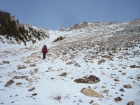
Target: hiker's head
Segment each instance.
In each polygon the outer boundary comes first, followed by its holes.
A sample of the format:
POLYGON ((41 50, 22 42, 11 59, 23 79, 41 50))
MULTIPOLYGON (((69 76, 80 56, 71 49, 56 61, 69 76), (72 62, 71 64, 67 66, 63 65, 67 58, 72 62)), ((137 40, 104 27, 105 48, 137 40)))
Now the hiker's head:
POLYGON ((45 48, 48 48, 46 47, 48 46, 44 45, 45 48))

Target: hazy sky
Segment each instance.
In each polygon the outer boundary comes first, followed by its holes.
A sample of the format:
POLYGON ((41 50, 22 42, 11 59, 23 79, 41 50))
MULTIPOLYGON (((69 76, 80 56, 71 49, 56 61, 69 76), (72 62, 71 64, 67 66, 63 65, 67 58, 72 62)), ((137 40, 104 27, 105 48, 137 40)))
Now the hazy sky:
POLYGON ((19 19, 20 24, 21 23, 28 24, 41 27, 46 28, 53 30, 56 30, 61 28, 65 28, 71 26, 72 26, 77 23, 80 23, 85 21, 90 22, 104 22, 109 21, 124 22, 135 19, 140 18, 140 0, 0 0, 0 10, 3 10, 10 13, 16 17, 14 18, 19 19))

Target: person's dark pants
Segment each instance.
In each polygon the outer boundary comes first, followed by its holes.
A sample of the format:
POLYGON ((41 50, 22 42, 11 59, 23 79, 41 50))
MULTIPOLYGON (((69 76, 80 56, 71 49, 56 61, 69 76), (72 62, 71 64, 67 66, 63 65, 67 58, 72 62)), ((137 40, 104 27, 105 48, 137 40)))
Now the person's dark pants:
POLYGON ((43 52, 43 59, 47 58, 46 57, 46 52, 43 52))

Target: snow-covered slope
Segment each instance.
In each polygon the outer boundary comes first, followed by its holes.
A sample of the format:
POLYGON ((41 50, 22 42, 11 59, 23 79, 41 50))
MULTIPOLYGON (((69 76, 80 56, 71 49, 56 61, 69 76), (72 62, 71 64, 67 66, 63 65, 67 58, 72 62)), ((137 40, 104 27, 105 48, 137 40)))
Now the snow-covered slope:
MULTIPOLYGON (((140 24, 137 22, 130 25, 130 22, 123 23, 107 22, 102 23, 85 23, 79 26, 81 24, 76 24, 75 26, 55 31, 42 29, 48 33, 49 37, 34 44, 28 42, 27 46, 15 44, 7 43, 7 40, 1 36, 0 43, 1 50, 0 53, 0 104, 9 105, 11 104, 16 105, 57 105, 55 104, 64 105, 125 105, 129 102, 135 103, 134 105, 139 105, 140 101, 140 45, 140 24), (42 60, 42 56, 41 49, 45 43, 48 47, 49 51, 45 60, 42 60), (61 36, 66 38, 60 41, 54 42, 54 40, 61 36), (100 79, 97 82, 97 76, 100 79), (89 78, 91 74, 93 78, 89 78), (79 80, 79 84, 75 82, 79 80)), ((33 28, 38 29, 37 27, 33 26, 33 28)), ((134 104, 127 104, 132 105, 134 104)))

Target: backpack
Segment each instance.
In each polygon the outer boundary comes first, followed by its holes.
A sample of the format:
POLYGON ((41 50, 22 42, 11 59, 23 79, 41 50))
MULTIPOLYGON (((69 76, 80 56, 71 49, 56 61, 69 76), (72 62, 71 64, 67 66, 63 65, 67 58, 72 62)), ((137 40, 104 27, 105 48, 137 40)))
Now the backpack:
POLYGON ((48 46, 44 45, 44 51, 47 52, 48 52, 47 47, 48 46))

